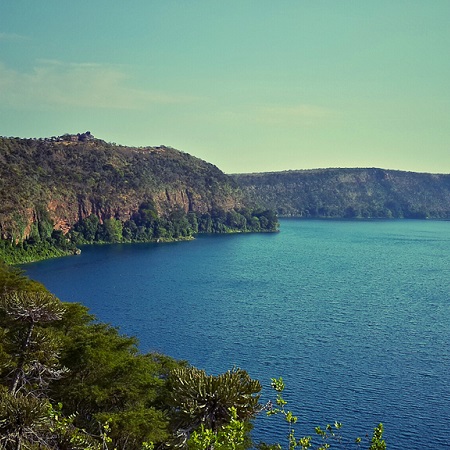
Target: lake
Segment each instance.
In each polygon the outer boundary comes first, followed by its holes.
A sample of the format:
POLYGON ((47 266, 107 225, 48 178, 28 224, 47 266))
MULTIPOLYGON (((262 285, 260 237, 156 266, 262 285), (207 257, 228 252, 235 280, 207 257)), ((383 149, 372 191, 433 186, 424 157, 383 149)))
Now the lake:
MULTIPOLYGON (((264 384, 263 399, 275 398, 270 388, 270 378, 282 376, 287 386, 285 394, 289 406, 299 417, 297 436, 313 434, 315 426, 338 420, 344 423, 343 435, 350 438, 370 433, 375 425, 383 421, 388 449, 450 448, 448 425, 450 407, 450 221, 307 221, 295 219, 281 219, 281 233, 265 234, 201 236, 194 241, 165 244, 133 244, 84 247, 81 255, 40 262, 23 266, 29 276, 42 282, 62 300, 82 302, 100 319, 120 327, 121 332, 139 337, 141 351, 156 350, 187 361, 211 373, 220 373, 237 365, 264 384)), ((261 417, 256 420, 254 436, 270 442, 284 438, 285 430, 281 417, 261 417)))

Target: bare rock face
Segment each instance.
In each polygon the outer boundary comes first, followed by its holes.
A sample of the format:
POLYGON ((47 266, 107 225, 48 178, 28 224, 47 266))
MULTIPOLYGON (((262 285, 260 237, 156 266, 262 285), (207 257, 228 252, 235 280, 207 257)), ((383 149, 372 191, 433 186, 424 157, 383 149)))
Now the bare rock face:
POLYGON ((53 221, 55 230, 61 230, 65 235, 70 229, 72 224, 75 219, 75 217, 72 213, 71 218, 67 216, 66 212, 71 210, 67 208, 67 205, 61 203, 56 200, 50 200, 47 205, 47 209, 50 217, 53 221))
POLYGON ((101 222, 113 217, 123 222, 131 218, 143 203, 151 200, 160 216, 168 216, 173 209, 181 208, 186 212, 206 213, 218 208, 227 211, 245 205, 241 191, 233 179, 226 175, 213 165, 169 147, 130 148, 109 144, 85 133, 45 139, 0 138, 0 233, 2 238, 19 242, 32 235, 36 227, 51 223, 54 230, 59 230, 66 234, 80 220, 95 214, 101 222))

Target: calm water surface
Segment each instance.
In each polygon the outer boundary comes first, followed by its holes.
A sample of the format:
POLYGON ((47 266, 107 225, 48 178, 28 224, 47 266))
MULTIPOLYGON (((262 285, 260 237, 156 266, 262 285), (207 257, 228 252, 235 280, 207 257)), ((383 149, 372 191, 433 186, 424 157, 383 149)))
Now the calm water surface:
MULTIPOLYGON (((192 242, 84 247, 82 255, 37 263, 24 266, 29 276, 42 282, 62 300, 83 302, 101 320, 117 325, 125 333, 138 336, 142 351, 157 350, 190 362, 214 374, 239 365, 264 384, 264 399, 274 397, 270 391, 270 378, 282 376, 287 384, 286 397, 292 410, 299 415, 298 436, 313 433, 314 426, 339 419, 351 438, 370 432, 376 424, 383 421, 388 449, 449 449, 450 387, 450 222, 426 221, 307 221, 281 220, 281 233, 271 234, 202 236, 192 242)), ((255 435, 267 441, 284 438, 279 433, 282 419, 261 417, 257 421, 255 435)))

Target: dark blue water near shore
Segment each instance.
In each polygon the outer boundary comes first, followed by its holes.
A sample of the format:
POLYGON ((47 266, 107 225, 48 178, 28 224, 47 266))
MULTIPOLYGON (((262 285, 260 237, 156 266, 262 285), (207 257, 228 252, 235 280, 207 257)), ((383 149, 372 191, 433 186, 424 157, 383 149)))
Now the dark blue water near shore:
MULTIPOLYGON (((343 422, 349 436, 364 435, 382 420, 389 449, 450 449, 448 425, 450 412, 450 223, 433 221, 385 221, 351 222, 281 220, 281 233, 273 234, 203 236, 192 242, 85 247, 81 255, 27 265, 25 269, 30 276, 42 282, 62 300, 83 302, 101 320, 119 326, 124 333, 139 336, 141 350, 159 350, 216 374, 239 365, 264 384, 264 399, 272 395, 269 388, 271 377, 283 376, 287 385, 286 397, 299 417, 299 435, 312 434, 314 426, 337 420, 343 422)), ((257 419, 255 435, 268 441, 282 438, 279 432, 281 421, 274 417, 257 419)))

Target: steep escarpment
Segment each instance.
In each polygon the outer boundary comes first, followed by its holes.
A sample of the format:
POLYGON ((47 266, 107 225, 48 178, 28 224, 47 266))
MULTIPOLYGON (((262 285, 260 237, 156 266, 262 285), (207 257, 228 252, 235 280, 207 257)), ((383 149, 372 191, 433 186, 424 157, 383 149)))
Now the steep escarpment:
POLYGON ((273 208, 281 215, 326 218, 450 218, 450 175, 419 173, 371 168, 354 169, 324 169, 232 175, 235 180, 249 198, 269 208, 273 208))
POLYGON ((88 133, 40 139, 0 138, 0 239, 13 245, 32 244, 46 240, 62 244, 67 243, 142 241, 185 237, 197 232, 255 231, 275 229, 275 222, 269 224, 261 215, 264 211, 249 211, 243 194, 236 182, 213 165, 167 146, 139 148, 119 146, 95 138, 88 133))

